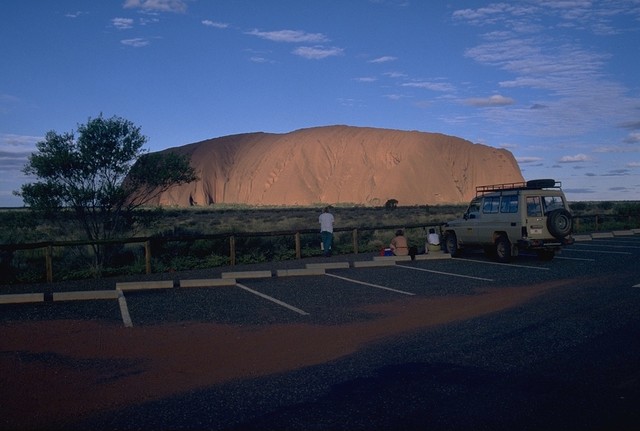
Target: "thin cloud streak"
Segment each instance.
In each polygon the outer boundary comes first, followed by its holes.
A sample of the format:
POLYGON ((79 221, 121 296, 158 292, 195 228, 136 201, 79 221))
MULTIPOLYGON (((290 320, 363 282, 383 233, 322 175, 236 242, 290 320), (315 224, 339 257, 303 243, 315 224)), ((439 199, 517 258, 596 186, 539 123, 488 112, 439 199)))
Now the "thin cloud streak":
POLYGON ((304 46, 296 48, 292 52, 292 53, 303 58, 316 60, 334 56, 338 56, 343 55, 344 51, 343 49, 335 47, 328 48, 322 47, 309 47, 304 46))
POLYGON ((126 0, 123 7, 126 9, 140 9, 151 12, 164 12, 183 13, 187 11, 187 5, 186 1, 180 0, 126 0))
POLYGON ((245 33, 257 37, 275 42, 296 43, 324 43, 330 40, 324 35, 320 33, 307 33, 302 31, 294 30, 263 31, 262 31, 255 29, 245 33))

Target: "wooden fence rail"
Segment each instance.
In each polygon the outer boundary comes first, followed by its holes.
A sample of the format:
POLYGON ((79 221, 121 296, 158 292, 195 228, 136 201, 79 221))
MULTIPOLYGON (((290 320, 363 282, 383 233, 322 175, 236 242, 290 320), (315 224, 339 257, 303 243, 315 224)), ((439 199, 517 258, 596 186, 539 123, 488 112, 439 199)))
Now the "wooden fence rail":
MULTIPOLYGON (((244 232, 198 235, 162 237, 140 237, 98 241, 50 241, 34 243, 10 244, 0 244, 0 252, 11 255, 15 252, 21 250, 42 250, 44 257, 44 264, 46 276, 46 282, 51 283, 54 278, 54 267, 53 263, 54 253, 54 248, 77 247, 93 245, 100 245, 104 246, 113 245, 142 244, 144 252, 145 271, 148 275, 152 273, 152 243, 187 242, 191 243, 197 240, 223 240, 228 243, 229 251, 229 262, 233 267, 237 262, 237 240, 244 238, 283 237, 293 237, 296 259, 302 259, 302 249, 301 236, 307 234, 319 234, 318 229, 306 229, 306 230, 263 232, 244 232)), ((399 229, 397 226, 378 226, 369 228, 353 228, 347 227, 334 229, 334 233, 350 232, 352 237, 350 252, 357 254, 359 250, 358 243, 360 233, 368 231, 382 231, 399 229)), ((403 225, 402 229, 409 229, 435 227, 439 227, 441 224, 421 225, 403 225)), ((1 285, 4 280, 0 280, 1 285)))
MULTIPOLYGON (((46 282, 51 283, 54 278, 54 267, 53 262, 54 248, 73 247, 95 245, 123 245, 139 243, 143 245, 144 253, 145 271, 148 275, 152 273, 152 243, 185 242, 192 242, 198 240, 223 240, 228 243, 229 251, 229 262, 233 267, 237 262, 237 240, 242 238, 269 237, 293 237, 296 259, 302 259, 302 248, 301 239, 302 235, 319 234, 318 229, 306 229, 306 230, 263 232, 242 232, 200 235, 161 237, 144 237, 128 238, 104 241, 51 241, 35 243, 11 244, 0 244, 0 252, 11 257, 16 250, 42 250, 44 255, 44 262, 46 277, 46 282)), ((630 227, 640 224, 640 218, 636 216, 589 215, 591 216, 574 216, 574 233, 580 233, 583 228, 593 232, 599 231, 608 220, 625 223, 630 227)), ((334 233, 350 232, 352 239, 349 251, 355 254, 359 254, 359 239, 362 234, 373 231, 394 231, 399 228, 408 229, 426 229, 434 227, 440 230, 442 223, 432 224, 406 225, 402 226, 351 227, 335 228, 334 233)))

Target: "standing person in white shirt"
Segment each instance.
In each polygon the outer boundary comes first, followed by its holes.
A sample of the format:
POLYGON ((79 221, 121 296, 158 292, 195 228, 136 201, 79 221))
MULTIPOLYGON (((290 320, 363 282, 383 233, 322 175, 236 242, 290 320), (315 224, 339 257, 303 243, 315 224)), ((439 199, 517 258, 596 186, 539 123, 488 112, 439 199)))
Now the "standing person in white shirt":
POLYGON ((328 206, 324 208, 323 213, 319 217, 321 237, 324 252, 324 256, 327 257, 331 256, 332 252, 331 247, 332 247, 333 233, 334 216, 330 212, 330 207, 328 206))

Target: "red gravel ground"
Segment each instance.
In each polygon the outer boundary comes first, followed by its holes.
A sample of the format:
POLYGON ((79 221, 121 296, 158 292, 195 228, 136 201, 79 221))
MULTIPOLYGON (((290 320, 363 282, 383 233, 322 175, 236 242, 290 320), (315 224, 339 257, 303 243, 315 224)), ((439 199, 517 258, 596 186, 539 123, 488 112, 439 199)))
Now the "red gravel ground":
POLYGON ((287 324, 256 326, 207 323, 178 323, 129 328, 110 322, 63 320, 4 324, 0 328, 0 429, 36 429, 61 427, 91 415, 216 385, 228 381, 277 373, 323 363, 351 354, 366 345, 382 341, 387 337, 467 319, 510 308, 529 300, 562 283, 556 282, 523 287, 479 290, 478 295, 429 298, 409 298, 388 303, 365 306, 364 310, 379 313, 379 317, 373 320, 342 325, 326 326, 306 324, 287 324))

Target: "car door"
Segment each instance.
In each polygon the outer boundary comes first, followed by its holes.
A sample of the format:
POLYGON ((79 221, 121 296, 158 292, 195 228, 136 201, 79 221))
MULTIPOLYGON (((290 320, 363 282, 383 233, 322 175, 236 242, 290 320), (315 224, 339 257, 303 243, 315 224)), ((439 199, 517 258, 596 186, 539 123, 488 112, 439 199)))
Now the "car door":
POLYGON ((543 215, 542 201, 541 196, 535 195, 526 196, 526 205, 527 215, 526 224, 528 233, 531 238, 540 238, 545 237, 545 219, 543 215))
POLYGON ((476 235, 475 242, 484 245, 493 244, 493 235, 496 230, 501 230, 501 226, 503 222, 500 215, 500 203, 501 197, 499 196, 486 196, 483 198, 482 205, 481 214, 478 220, 476 231, 476 235))
POLYGON ((457 231, 458 241, 463 244, 474 244, 477 240, 477 230, 478 224, 481 220, 481 211, 480 213, 482 198, 477 198, 472 200, 467 210, 464 215, 462 223, 457 231))

